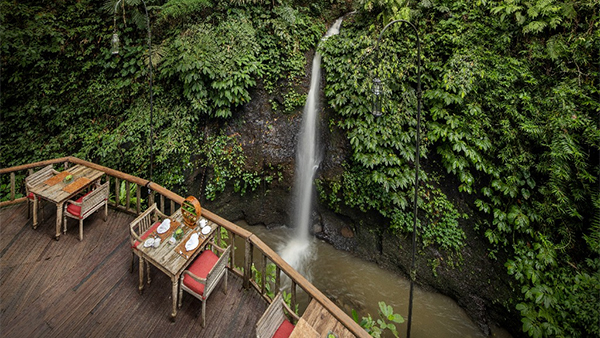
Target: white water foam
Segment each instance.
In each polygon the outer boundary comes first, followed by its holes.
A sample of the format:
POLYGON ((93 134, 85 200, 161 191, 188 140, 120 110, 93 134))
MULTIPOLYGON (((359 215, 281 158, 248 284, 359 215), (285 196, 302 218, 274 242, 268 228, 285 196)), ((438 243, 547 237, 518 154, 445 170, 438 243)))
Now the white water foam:
MULTIPOLYGON (((307 263, 314 258, 312 247, 313 239, 309 236, 314 189, 313 183, 315 174, 319 167, 321 159, 319 152, 318 133, 319 92, 321 79, 321 55, 317 52, 314 57, 312 67, 311 83, 304 109, 299 143, 296 155, 296 175, 294 189, 294 199, 295 207, 294 214, 295 236, 280 250, 280 256, 306 278, 310 280, 311 273, 307 263)), ((338 34, 343 18, 339 18, 330 28, 322 39, 338 34)))

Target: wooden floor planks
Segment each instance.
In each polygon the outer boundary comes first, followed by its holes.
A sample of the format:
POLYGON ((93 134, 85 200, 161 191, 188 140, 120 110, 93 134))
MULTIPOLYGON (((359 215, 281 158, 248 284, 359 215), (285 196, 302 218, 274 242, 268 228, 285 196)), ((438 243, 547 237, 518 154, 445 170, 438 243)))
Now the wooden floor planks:
POLYGON ((138 276, 136 261, 134 273, 130 273, 131 253, 127 227, 134 217, 128 214, 109 209, 108 221, 104 222, 101 213, 97 213, 84 221, 84 241, 78 241, 78 223, 70 219, 67 224, 68 232, 58 241, 54 240, 56 210, 54 204, 44 203, 45 218, 35 231, 31 226, 31 219, 27 219, 27 204, 23 204, 0 208, 0 337, 134 337, 163 336, 176 337, 255 337, 254 325, 266 308, 266 302, 253 290, 243 290, 240 278, 229 273, 227 295, 224 291, 224 283, 218 286, 207 302, 206 327, 201 326, 201 302, 184 292, 183 304, 174 323, 170 321, 171 301, 171 280, 156 268, 151 268, 152 281, 142 296, 137 292, 138 276))

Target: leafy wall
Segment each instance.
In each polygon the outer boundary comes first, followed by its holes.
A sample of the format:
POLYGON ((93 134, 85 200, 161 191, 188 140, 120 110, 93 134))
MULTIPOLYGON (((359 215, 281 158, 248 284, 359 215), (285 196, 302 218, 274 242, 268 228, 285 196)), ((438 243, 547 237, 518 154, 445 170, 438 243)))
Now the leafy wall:
POLYGON ((598 310, 585 304, 598 304, 600 292, 599 152, 600 148, 598 75, 599 39, 597 6, 591 1, 578 2, 542 1, 525 2, 515 1, 422 1, 417 4, 399 1, 405 8, 394 8, 391 2, 363 1, 364 11, 346 24, 341 34, 327 41, 323 48, 327 81, 325 92, 338 117, 332 122, 346 131, 353 150, 345 173, 323 190, 325 199, 366 210, 375 210, 390 219, 390 226, 402 233, 411 232, 416 124, 416 37, 408 25, 396 24, 386 32, 378 52, 372 51, 379 33, 391 19, 404 19, 416 23, 422 43, 423 120, 421 154, 429 166, 420 174, 419 197, 420 222, 418 232, 424 245, 431 243, 460 255, 463 233, 457 222, 461 218, 484 234, 492 245, 491 258, 501 251, 513 257, 502 263, 513 278, 514 297, 507 306, 521 313, 522 330, 532 336, 598 336, 598 310), (371 81, 376 76, 384 81, 384 116, 371 116, 371 81), (443 193, 448 191, 470 202, 465 209, 443 193), (473 210, 477 217, 462 214, 461 210, 473 210), (460 183, 454 188, 444 185, 454 180, 460 183))
POLYGON ((331 37, 321 48, 326 84, 323 88, 330 108, 337 114, 329 123, 342 128, 353 151, 338 179, 320 182, 321 194, 333 210, 343 205, 384 215, 393 231, 401 236, 411 232, 416 120, 416 68, 415 35, 400 24, 387 31, 376 58, 372 48, 385 23, 400 18, 416 23, 422 40, 423 82, 422 171, 418 193, 420 245, 435 245, 448 255, 459 256, 466 237, 460 223, 479 229, 493 246, 490 257, 506 252, 511 259, 499 262, 514 279, 514 297, 508 306, 522 315, 522 330, 532 336, 598 336, 598 299, 600 292, 600 241, 598 52, 599 48, 598 7, 594 1, 448 0, 378 0, 294 2, 290 1, 147 0, 152 28, 152 46, 148 51, 144 9, 140 0, 124 0, 117 13, 117 26, 121 40, 121 56, 113 57, 109 52, 115 1, 5 1, 0 2, 0 51, 1 71, 0 166, 5 167, 71 154, 145 178, 149 172, 149 53, 153 65, 154 181, 175 190, 183 188, 186 177, 199 169, 207 173, 206 196, 213 198, 230 183, 243 194, 273 177, 248 166, 237 135, 227 135, 220 126, 240 112, 258 87, 271 95, 272 109, 283 115, 296 114, 305 102, 301 86, 305 76, 306 52, 316 47, 328 24, 354 6, 358 13, 346 20, 340 35, 331 37), (377 119, 370 114, 372 77, 384 79, 385 114, 377 119), (456 196, 469 205, 458 204, 456 196))

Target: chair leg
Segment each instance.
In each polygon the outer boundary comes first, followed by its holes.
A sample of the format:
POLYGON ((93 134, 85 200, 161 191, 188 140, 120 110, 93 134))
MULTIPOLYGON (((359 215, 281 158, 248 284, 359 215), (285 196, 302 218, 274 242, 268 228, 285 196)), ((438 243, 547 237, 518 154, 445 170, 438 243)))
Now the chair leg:
POLYGON ((147 284, 149 285, 151 283, 150 272, 150 266, 148 262, 146 261, 147 278, 147 284))
POLYGON ((225 274, 224 276, 225 280, 224 287, 225 285, 224 293, 227 294, 228 284, 228 272, 226 268, 225 270, 225 274))
POLYGON ((205 300, 202 300, 202 326, 204 329, 205 325, 205 316, 206 310, 205 312, 206 304, 207 299, 203 299, 205 300))
POLYGON ((108 212, 108 203, 105 203, 105 207, 104 222, 108 221, 107 220, 108 212))
POLYGON ((183 278, 180 278, 179 288, 178 301, 178 308, 181 308, 182 306, 182 301, 183 291, 182 286, 181 286, 183 282, 183 278))
POLYGON ((83 239, 83 219, 80 219, 79 222, 79 240, 82 241, 83 239))
POLYGON ((134 265, 136 254, 132 251, 131 267, 130 273, 133 273, 134 269, 134 265))

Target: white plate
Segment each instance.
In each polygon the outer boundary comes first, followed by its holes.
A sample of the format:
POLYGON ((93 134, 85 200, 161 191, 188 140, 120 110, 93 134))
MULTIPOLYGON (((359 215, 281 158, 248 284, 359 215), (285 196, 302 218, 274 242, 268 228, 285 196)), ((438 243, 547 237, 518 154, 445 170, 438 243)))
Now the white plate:
POLYGON ((211 229, 211 227, 209 226, 205 226, 207 227, 203 227, 201 231, 202 233, 202 234, 206 235, 206 234, 210 233, 211 229))
POLYGON ((164 233, 170 229, 170 219, 166 219, 161 223, 162 224, 158 226, 157 231, 159 234, 163 234, 164 233))
POLYGON ((146 239, 144 243, 144 247, 149 247, 153 246, 154 242, 154 238, 150 238, 146 239))
POLYGON ((188 241, 186 242, 185 247, 187 251, 190 251, 196 248, 199 244, 198 234, 197 233, 193 233, 188 241))

